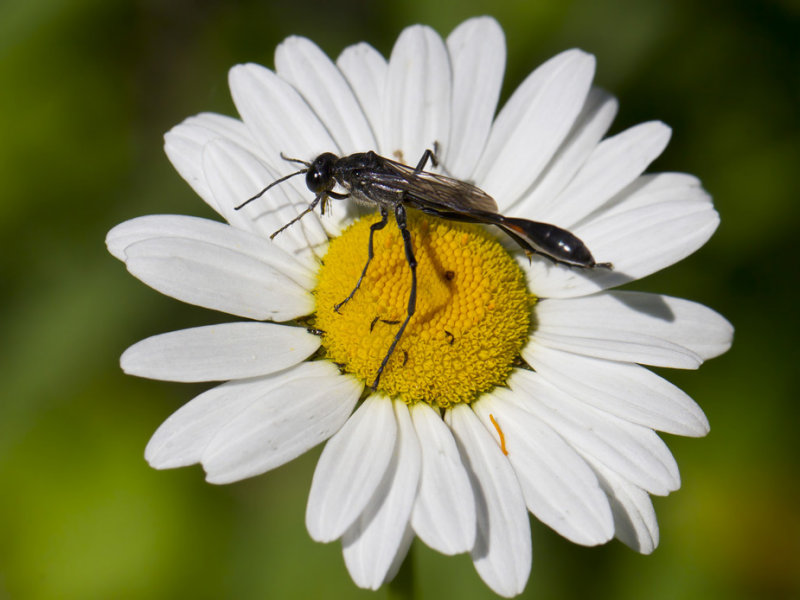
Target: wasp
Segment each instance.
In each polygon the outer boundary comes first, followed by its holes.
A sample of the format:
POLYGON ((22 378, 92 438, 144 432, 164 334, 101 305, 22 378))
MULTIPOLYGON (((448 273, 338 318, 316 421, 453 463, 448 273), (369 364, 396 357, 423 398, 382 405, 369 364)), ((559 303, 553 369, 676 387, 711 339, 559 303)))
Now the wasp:
POLYGON ((369 151, 340 157, 330 152, 322 153, 311 162, 280 155, 285 160, 300 164, 305 167, 278 179, 238 206, 238 210, 260 197, 271 188, 297 175, 306 174, 306 186, 316 195, 309 205, 297 216, 272 234, 271 239, 312 211, 319 205, 324 215, 329 200, 350 198, 364 205, 378 208, 381 219, 370 226, 366 263, 351 293, 333 308, 337 313, 354 295, 360 287, 374 254, 373 239, 375 233, 386 226, 391 212, 401 233, 405 254, 412 278, 406 315, 379 367, 371 387, 374 391, 386 366, 415 311, 417 285, 415 257, 410 233, 407 227, 407 209, 411 208, 436 217, 448 220, 492 225, 499 228, 518 244, 528 256, 536 254, 544 256, 556 263, 587 269, 600 268, 612 269, 611 263, 597 263, 588 248, 577 236, 555 225, 502 215, 492 197, 473 184, 424 170, 429 162, 438 167, 435 149, 427 149, 414 168, 369 151), (337 183, 345 193, 333 191, 337 183))

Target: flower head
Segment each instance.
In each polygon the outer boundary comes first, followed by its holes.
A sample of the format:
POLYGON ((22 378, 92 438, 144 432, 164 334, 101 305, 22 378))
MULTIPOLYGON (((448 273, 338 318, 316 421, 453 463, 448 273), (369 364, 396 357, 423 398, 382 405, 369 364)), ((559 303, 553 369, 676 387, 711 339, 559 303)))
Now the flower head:
POLYGON ((126 373, 172 381, 225 381, 195 398, 166 420, 150 441, 145 456, 156 469, 202 463, 210 482, 226 483, 263 473, 328 440, 313 477, 306 518, 309 533, 320 542, 341 539, 347 567, 358 586, 376 588, 394 575, 414 536, 444 554, 469 552, 482 579, 497 593, 509 597, 522 592, 531 568, 531 545, 527 511, 576 544, 597 545, 616 537, 639 552, 650 553, 659 542, 650 494, 664 495, 680 487, 677 464, 655 431, 702 437, 709 429, 703 412, 687 395, 642 365, 692 369, 729 348, 733 328, 713 310, 685 300, 633 291, 607 291, 677 262, 704 245, 719 223, 710 199, 694 176, 672 173, 641 175, 668 143, 669 127, 652 121, 603 139, 617 110, 616 99, 592 85, 594 57, 572 49, 547 61, 526 79, 494 118, 505 61, 504 36, 495 20, 477 17, 460 25, 444 41, 428 27, 412 26, 401 34, 388 61, 365 43, 346 48, 334 64, 309 40, 293 36, 277 47, 275 72, 250 63, 232 68, 229 82, 241 120, 208 113, 189 118, 166 134, 166 152, 178 171, 226 223, 182 216, 147 216, 123 223, 108 233, 108 248, 140 280, 174 298, 246 319, 164 334, 134 344, 121 358, 126 373), (271 240, 270 236, 306 210, 313 197, 300 178, 289 178, 240 210, 234 207, 297 167, 280 155, 308 161, 327 151, 341 157, 368 151, 412 166, 435 142, 440 145, 438 173, 473 184, 495 199, 500 214, 553 224, 579 237, 599 260, 613 262, 614 270, 574 268, 526 254, 508 236, 485 225, 459 223, 409 210, 406 233, 353 203, 331 199, 324 216, 311 211, 271 240), (373 234, 375 255, 359 281, 373 234), (379 368, 383 369, 377 389, 367 388, 379 368))

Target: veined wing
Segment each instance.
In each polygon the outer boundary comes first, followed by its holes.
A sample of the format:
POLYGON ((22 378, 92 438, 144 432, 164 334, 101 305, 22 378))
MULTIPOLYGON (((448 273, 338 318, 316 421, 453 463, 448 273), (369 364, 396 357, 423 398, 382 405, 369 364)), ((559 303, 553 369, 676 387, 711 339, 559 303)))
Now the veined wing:
POLYGON ((414 204, 423 209, 425 205, 436 211, 449 211, 468 214, 472 211, 479 211, 487 213, 497 213, 498 208, 495 200, 481 189, 471 184, 460 180, 426 171, 417 171, 413 168, 398 162, 381 157, 386 174, 391 174, 395 186, 402 189, 414 200, 414 204))

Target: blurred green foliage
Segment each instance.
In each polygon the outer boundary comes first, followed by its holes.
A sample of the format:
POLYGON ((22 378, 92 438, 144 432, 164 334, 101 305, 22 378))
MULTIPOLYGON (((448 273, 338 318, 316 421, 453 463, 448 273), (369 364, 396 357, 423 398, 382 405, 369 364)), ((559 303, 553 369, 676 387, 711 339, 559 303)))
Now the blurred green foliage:
MULTIPOLYGON (((400 29, 417 21, 429 24, 445 35, 466 17, 491 12, 505 28, 509 55, 504 97, 539 63, 564 48, 578 46, 598 55, 597 81, 622 100, 614 131, 647 119, 662 119, 675 129, 671 146, 652 168, 696 173, 714 196, 723 223, 715 237, 692 258, 636 286, 701 301, 724 313, 737 328, 733 351, 695 371, 666 373, 701 403, 713 423, 706 440, 668 439, 682 468, 683 490, 666 499, 655 499, 663 537, 655 554, 642 558, 616 542, 594 549, 575 547, 534 521, 534 565, 525 598, 796 598, 800 596, 800 481, 798 477, 796 376, 800 94, 800 7, 795 1, 550 0, 495 2, 294 2, 190 0, 6 0, 0 4, 0 224, 4 249, 0 255, 2 356, 0 379, 6 387, 0 406, 0 598, 350 598, 376 596, 357 589, 349 579, 337 544, 319 545, 307 538, 302 515, 317 451, 264 476, 221 488, 205 484, 199 468, 156 473, 141 458, 145 442, 162 420, 200 389, 124 377, 117 364, 122 349, 144 336, 224 318, 162 297, 134 280, 103 248, 105 231, 126 218, 157 212, 210 215, 160 152, 162 132, 192 113, 209 110, 234 114, 225 81, 228 67, 251 59, 271 67, 273 47, 290 33, 309 36, 333 57, 349 44, 365 39, 387 55, 400 29)), ((415 542, 416 587, 420 598, 490 598, 466 557, 446 558, 415 542)))

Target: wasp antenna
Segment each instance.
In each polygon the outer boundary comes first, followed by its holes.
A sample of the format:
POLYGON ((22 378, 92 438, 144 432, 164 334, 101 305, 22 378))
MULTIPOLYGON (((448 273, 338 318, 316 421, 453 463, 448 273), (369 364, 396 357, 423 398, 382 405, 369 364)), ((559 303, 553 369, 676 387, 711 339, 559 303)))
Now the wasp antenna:
POLYGON ((251 202, 257 199, 263 195, 268 190, 276 185, 285 181, 290 178, 300 174, 306 173, 308 169, 304 169, 292 173, 282 177, 271 183, 265 187, 256 194, 245 201, 241 204, 235 207, 235 210, 239 210, 251 202))
POLYGON ((300 159, 288 157, 281 152, 280 154, 281 158, 287 161, 302 164, 308 168, 310 168, 312 164, 308 162, 300 159))

